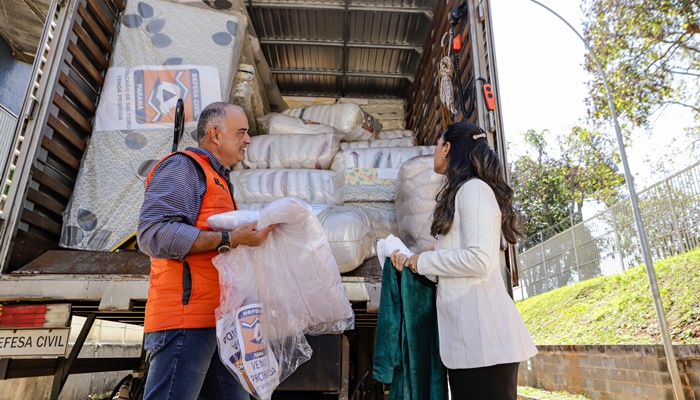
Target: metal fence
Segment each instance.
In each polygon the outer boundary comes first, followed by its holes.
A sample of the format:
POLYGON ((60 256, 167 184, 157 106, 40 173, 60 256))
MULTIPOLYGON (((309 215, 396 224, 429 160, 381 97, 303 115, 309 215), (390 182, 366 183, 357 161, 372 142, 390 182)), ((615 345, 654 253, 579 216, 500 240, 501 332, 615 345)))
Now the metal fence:
MULTIPOLYGON (((524 241, 519 256, 520 286, 514 290, 516 298, 524 298, 594 277, 619 273, 643 261, 630 200, 627 199, 585 221, 572 226, 571 221, 566 221, 524 241)), ((697 163, 638 193, 640 208, 652 255, 655 260, 682 253, 700 245, 700 163, 697 163)))

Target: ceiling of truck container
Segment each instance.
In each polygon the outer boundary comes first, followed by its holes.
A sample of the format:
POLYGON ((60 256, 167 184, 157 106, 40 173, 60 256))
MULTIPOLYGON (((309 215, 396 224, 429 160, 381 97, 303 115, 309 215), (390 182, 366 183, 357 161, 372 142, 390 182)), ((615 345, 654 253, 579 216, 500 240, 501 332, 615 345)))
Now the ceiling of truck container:
POLYGON ((264 53, 284 95, 297 95, 347 97, 407 97, 422 53, 436 0, 395 0, 333 1, 315 0, 293 1, 247 0, 246 5, 264 53))
MULTIPOLYGON (((436 0, 320 0, 244 0, 264 53, 283 95, 379 98, 407 98, 421 56, 436 0)), ((15 59, 31 64, 34 59, 50 0, 0 0, 3 8, 0 13, 0 34, 12 48, 15 59)))

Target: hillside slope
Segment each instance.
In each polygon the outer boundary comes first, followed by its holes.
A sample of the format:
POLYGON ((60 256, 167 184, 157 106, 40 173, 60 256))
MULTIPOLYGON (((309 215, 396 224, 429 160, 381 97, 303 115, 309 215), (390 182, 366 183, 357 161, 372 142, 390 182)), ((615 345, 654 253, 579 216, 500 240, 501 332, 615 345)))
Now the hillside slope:
MULTIPOLYGON (((645 268, 640 265, 621 274, 596 278, 558 289, 517 302, 517 306, 536 344, 640 344, 661 343, 661 335, 645 268)), ((674 344, 700 344, 700 248, 683 254, 658 261, 654 264, 670 333, 674 344)))

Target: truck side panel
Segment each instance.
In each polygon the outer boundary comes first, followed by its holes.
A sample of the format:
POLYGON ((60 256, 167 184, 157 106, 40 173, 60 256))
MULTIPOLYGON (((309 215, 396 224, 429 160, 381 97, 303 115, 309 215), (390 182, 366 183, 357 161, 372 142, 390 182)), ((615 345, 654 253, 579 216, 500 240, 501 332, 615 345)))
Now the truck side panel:
POLYGON ((117 0, 77 0, 63 3, 53 2, 39 49, 40 60, 35 65, 29 90, 20 118, 14 153, 4 172, 7 182, 14 171, 7 195, 2 203, 2 248, 0 253, 3 273, 12 272, 47 250, 57 249, 62 227, 62 214, 70 199, 90 134, 98 97, 108 65, 118 13, 124 6, 117 0))

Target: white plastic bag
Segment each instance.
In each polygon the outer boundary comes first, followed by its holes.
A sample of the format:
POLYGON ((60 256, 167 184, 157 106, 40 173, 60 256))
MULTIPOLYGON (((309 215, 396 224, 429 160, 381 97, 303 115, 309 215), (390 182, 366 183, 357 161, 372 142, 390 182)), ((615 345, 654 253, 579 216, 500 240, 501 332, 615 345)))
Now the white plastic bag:
POLYGON ((329 207, 317 216, 322 225, 329 243, 340 273, 349 272, 360 266, 364 261, 374 255, 375 234, 370 220, 367 214, 358 208, 344 207, 329 207))
POLYGON ((301 364, 310 358, 311 350, 303 334, 319 335, 329 333, 339 333, 353 326, 354 316, 324 232, 309 205, 298 199, 286 198, 268 204, 260 213, 257 229, 263 229, 272 224, 280 223, 259 247, 238 246, 230 252, 213 258, 213 262, 219 273, 221 292, 221 305, 216 309, 218 343, 221 359, 251 394, 261 400, 270 399, 274 389, 301 364))
POLYGON ((330 169, 337 173, 349 168, 400 168, 404 162, 414 157, 421 155, 433 155, 436 146, 408 146, 406 147, 388 147, 362 148, 350 149, 337 153, 331 165, 330 169))
POLYGON ((333 181, 334 172, 328 170, 282 169, 257 169, 253 170, 233 171, 229 177, 234 188, 234 198, 241 203, 269 203, 275 200, 287 197, 297 197, 309 203, 318 204, 340 205, 342 201, 341 194, 336 192, 333 181))
POLYGON ((436 203, 435 198, 444 181, 444 177, 433 171, 433 156, 421 156, 412 159, 404 163, 400 169, 396 183, 396 192, 395 203, 399 234, 402 241, 413 251, 417 253, 434 249, 435 239, 430 235, 433 213, 436 203))
POLYGON ((257 119, 267 134, 281 135, 282 134, 325 134, 329 133, 336 134, 342 133, 332 126, 317 122, 299 118, 294 116, 275 113, 271 113, 257 119))
POLYGON ((416 137, 404 137, 402 138, 387 139, 365 140, 366 141, 342 142, 340 144, 340 150, 345 151, 351 149, 363 148, 386 147, 395 147, 416 146, 416 137))
POLYGON ((324 134, 291 134, 277 135, 271 134, 252 137, 252 143, 247 146, 244 161, 234 167, 235 170, 246 169, 322 169, 327 170, 339 149, 340 136, 329 133, 324 134))
POLYGON ((341 103, 330 105, 319 105, 289 109, 284 111, 285 115, 292 116, 321 123, 330 125, 343 132, 345 141, 371 140, 382 128, 382 124, 371 115, 360 108, 357 104, 349 103, 341 103))
POLYGON ((406 129, 384 129, 377 135, 377 139, 391 139, 398 138, 411 137, 415 136, 414 131, 406 129))

